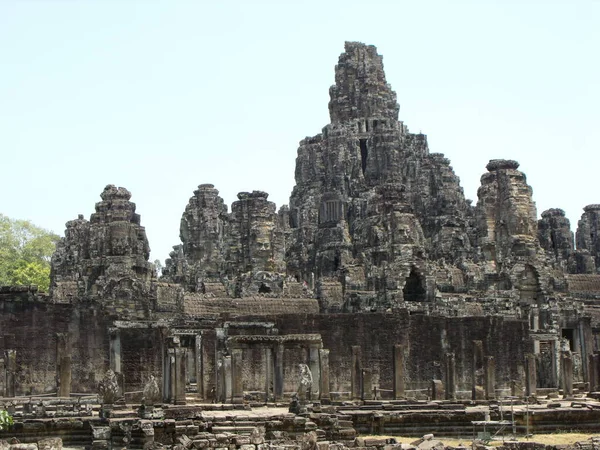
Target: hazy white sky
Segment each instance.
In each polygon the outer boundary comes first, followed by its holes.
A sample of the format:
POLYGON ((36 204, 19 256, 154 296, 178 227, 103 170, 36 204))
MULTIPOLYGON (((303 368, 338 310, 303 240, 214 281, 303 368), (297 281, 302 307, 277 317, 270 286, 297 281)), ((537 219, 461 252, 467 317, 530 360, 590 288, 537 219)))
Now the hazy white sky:
POLYGON ((63 235, 64 223, 83 213, 88 219, 106 183, 125 187, 132 192, 153 250, 150 259, 165 259, 172 246, 179 243, 179 222, 187 201, 199 183, 214 183, 229 206, 239 191, 266 190, 278 207, 287 202, 294 183, 294 165, 299 140, 318 133, 328 122, 328 88, 334 81, 334 67, 347 39, 376 45, 383 56, 388 81, 399 96, 400 117, 412 132, 427 133, 431 151, 445 153, 461 180, 467 197, 476 200, 476 190, 489 158, 517 159, 532 186, 539 213, 551 207, 564 208, 574 228, 584 205, 600 202, 597 186, 600 155, 600 0, 478 1, 320 1, 36 0, 0 0, 0 213, 28 220, 63 235))

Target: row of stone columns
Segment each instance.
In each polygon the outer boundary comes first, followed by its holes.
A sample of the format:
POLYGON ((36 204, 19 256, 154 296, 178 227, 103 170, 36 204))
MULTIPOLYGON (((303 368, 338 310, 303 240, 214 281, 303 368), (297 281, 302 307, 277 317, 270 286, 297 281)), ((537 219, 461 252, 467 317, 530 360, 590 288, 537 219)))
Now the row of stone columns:
MULTIPOLYGON (((560 356, 559 366, 561 385, 564 397, 569 397, 573 395, 573 355, 571 351, 561 351, 560 356)), ((537 387, 537 358, 535 354, 527 354, 525 358, 525 396, 535 396, 537 387)), ((593 391, 597 385, 600 373, 600 354, 590 355, 589 361, 590 373, 590 383, 589 390, 593 391)))
MULTIPOLYGON (((495 399, 495 360, 493 356, 484 355, 482 341, 474 341, 473 382, 472 393, 473 399, 495 399)), ((372 381, 372 368, 362 368, 361 363, 362 352, 360 346, 352 346, 351 373, 351 395, 353 399, 360 399, 367 400, 373 398, 372 381)), ((446 399, 451 400, 456 398, 456 358, 454 353, 446 353, 445 358, 445 372, 444 382, 437 380, 432 380, 432 395, 437 399, 446 399)), ((404 346, 396 343, 393 347, 393 399, 401 399, 405 397, 404 356, 404 346)))
MULTIPOLYGON (((369 400, 373 398, 373 384, 372 386, 373 373, 371 368, 363 368, 361 363, 362 357, 362 350, 360 346, 351 346, 352 353, 351 360, 351 395, 353 399, 358 399, 369 400)), ((393 399, 400 399, 404 397, 405 393, 404 368, 404 346, 400 344, 396 344, 393 348, 393 399)))
MULTIPOLYGON (((234 403, 243 403, 243 350, 239 348, 232 348, 229 356, 217 356, 217 362, 220 390, 218 398, 222 401, 230 400, 234 403)), ((266 347, 265 393, 268 401, 272 381, 273 389, 273 397, 275 401, 283 399, 284 393, 284 357, 285 345, 279 342, 274 348, 266 347)), ((329 367, 329 350, 310 345, 308 349, 308 365, 311 370, 313 380, 312 393, 319 392, 319 399, 326 402, 330 399, 330 391, 329 382, 330 378, 329 367)))

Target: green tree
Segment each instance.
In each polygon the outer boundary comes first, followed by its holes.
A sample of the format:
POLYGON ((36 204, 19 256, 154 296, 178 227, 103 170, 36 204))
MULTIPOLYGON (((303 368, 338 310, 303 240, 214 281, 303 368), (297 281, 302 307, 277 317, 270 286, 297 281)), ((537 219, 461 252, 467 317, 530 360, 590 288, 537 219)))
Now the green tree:
POLYGON ((160 260, 159 259, 155 259, 154 262, 157 272, 157 277, 161 278, 162 272, 164 268, 160 260))
POLYGON ((59 239, 58 235, 37 226, 26 220, 16 220, 0 214, 0 285, 37 285, 40 290, 48 291, 50 279, 50 260, 59 239))
POLYGON ((8 413, 6 410, 0 410, 0 431, 4 430, 8 430, 8 429, 13 423, 13 419, 8 413))

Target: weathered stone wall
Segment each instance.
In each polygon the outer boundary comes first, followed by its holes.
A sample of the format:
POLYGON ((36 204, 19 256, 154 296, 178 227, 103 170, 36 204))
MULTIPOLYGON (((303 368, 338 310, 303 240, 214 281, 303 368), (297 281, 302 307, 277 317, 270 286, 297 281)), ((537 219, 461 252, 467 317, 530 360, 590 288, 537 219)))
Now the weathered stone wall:
POLYGON ((87 393, 95 391, 95 387, 109 365, 108 357, 109 353, 108 323, 97 307, 84 308, 80 306, 56 304, 34 301, 21 301, 17 298, 0 300, 0 328, 4 336, 0 345, 1 350, 16 349, 17 368, 16 393, 20 395, 56 392, 57 384, 57 333, 63 333, 69 336, 71 352, 72 376, 71 392, 87 393))
POLYGON ((405 310, 392 314, 379 313, 361 314, 337 314, 300 316, 283 315, 272 318, 281 333, 320 333, 323 340, 323 347, 330 350, 330 378, 332 391, 349 392, 351 385, 352 346, 361 346, 363 368, 373 368, 373 383, 384 389, 393 389, 393 344, 405 344, 405 353, 407 389, 428 388, 432 377, 444 379, 445 367, 445 353, 455 352, 458 390, 471 391, 473 360, 473 340, 484 341, 484 354, 495 357, 496 364, 496 383, 498 388, 510 389, 510 380, 522 379, 525 354, 532 351, 528 335, 529 328, 526 322, 505 320, 500 317, 479 317, 449 318, 419 315, 411 315, 405 310))
POLYGON ((160 329, 156 328, 123 328, 119 330, 121 341, 121 368, 126 392, 139 391, 143 389, 145 383, 153 376, 158 380, 162 380, 162 366, 163 336, 160 329))

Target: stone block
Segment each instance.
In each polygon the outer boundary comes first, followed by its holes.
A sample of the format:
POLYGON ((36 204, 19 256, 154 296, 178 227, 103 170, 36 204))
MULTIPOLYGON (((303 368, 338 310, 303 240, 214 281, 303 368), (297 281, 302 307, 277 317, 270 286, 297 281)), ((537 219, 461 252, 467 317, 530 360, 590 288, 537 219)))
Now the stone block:
POLYGON ((236 445, 238 446, 249 445, 250 443, 250 437, 248 436, 236 436, 234 439, 236 445))
POLYGON ((63 444, 62 439, 60 438, 46 438, 38 440, 38 446, 39 450, 62 450, 63 444))
POLYGON ((16 444, 12 444, 9 446, 9 450, 38 450, 38 448, 37 444, 33 443, 20 443, 16 444))
POLYGON ((93 440, 92 443, 91 449, 94 450, 108 450, 109 448, 109 441, 107 440, 93 440))

